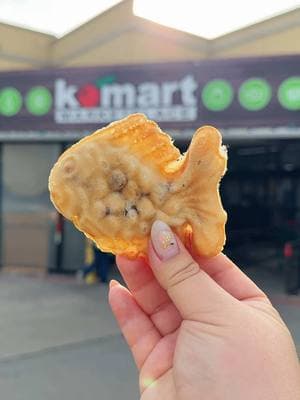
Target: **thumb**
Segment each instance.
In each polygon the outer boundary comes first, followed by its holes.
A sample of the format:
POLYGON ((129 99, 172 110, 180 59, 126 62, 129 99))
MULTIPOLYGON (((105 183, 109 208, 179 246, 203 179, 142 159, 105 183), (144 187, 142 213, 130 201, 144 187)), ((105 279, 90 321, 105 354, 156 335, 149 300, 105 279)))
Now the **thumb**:
POLYGON ((211 277, 206 274, 192 257, 181 242, 179 238, 174 234, 168 225, 161 221, 155 221, 151 230, 151 240, 149 244, 149 262, 155 276, 160 284, 167 292, 184 319, 190 319, 209 322, 207 319, 209 314, 213 320, 220 315, 224 316, 224 309, 233 306, 237 301, 214 281, 211 277))

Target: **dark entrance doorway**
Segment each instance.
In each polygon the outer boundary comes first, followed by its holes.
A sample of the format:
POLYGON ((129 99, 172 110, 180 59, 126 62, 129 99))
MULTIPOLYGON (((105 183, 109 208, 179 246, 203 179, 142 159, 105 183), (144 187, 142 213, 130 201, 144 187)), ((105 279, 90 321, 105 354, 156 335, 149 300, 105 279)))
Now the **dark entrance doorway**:
POLYGON ((300 210, 300 143, 296 141, 289 141, 265 142, 254 142, 234 143, 229 146, 229 156, 228 171, 222 182, 221 191, 223 204, 228 213, 227 235, 228 237, 226 249, 236 260, 246 264, 253 262, 253 254, 262 260, 277 256, 286 241, 296 239, 299 234, 300 210))

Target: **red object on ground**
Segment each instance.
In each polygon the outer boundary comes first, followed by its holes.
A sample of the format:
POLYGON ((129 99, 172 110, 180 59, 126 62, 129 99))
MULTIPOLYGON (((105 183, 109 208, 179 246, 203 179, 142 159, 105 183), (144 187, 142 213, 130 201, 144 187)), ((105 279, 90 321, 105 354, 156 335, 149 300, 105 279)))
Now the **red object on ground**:
POLYGON ((55 229, 54 241, 56 244, 60 244, 62 241, 63 222, 63 217, 58 212, 57 217, 55 229))
POLYGON ((291 243, 287 242, 286 244, 285 242, 283 253, 285 258, 289 258, 293 256, 294 252, 293 247, 291 243))

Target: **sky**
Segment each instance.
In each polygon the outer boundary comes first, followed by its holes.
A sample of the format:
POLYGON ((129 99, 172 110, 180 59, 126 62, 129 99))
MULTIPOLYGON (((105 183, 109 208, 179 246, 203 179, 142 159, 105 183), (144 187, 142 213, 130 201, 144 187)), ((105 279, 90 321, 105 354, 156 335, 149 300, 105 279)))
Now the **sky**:
MULTIPOLYGON (((253 0, 249 1, 233 0, 135 0, 134 12, 138 15, 175 28, 208 38, 213 38, 280 13, 300 6, 300 0, 253 0)), ((0 0, 0 21, 14 24, 53 34, 60 37, 69 32, 93 17, 119 2, 121 0, 84 0, 84 2, 73 0, 0 0)))

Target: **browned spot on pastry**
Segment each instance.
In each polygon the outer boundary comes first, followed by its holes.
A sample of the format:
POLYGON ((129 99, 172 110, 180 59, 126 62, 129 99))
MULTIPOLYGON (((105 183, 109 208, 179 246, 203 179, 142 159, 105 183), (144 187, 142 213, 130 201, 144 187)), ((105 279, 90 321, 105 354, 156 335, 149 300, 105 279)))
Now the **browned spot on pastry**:
POLYGON ((113 170, 109 179, 110 187, 113 191, 120 191, 126 186, 127 182, 127 176, 121 170, 117 169, 115 170, 113 170))

